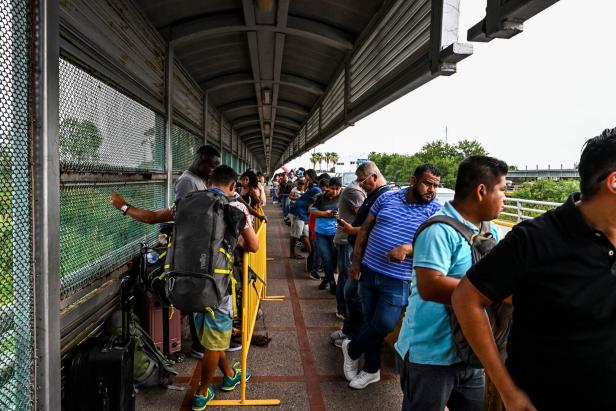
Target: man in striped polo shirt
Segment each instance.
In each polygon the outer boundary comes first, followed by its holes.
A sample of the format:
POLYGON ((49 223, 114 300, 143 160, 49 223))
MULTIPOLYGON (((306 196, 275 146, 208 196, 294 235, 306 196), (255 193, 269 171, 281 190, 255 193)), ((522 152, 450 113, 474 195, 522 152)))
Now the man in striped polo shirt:
POLYGON ((386 335, 393 330, 407 301, 412 270, 413 238, 418 227, 426 220, 441 209, 441 205, 435 201, 436 189, 440 182, 440 173, 436 167, 427 164, 417 167, 411 179, 409 188, 383 194, 373 205, 356 239, 353 255, 353 262, 349 271, 349 277, 359 281, 359 294, 364 316, 364 324, 353 340, 345 340, 342 345, 344 360, 344 373, 351 388, 362 389, 372 383, 380 380, 380 360, 382 344, 386 335), (363 369, 359 372, 358 361, 363 353, 365 361, 363 369))

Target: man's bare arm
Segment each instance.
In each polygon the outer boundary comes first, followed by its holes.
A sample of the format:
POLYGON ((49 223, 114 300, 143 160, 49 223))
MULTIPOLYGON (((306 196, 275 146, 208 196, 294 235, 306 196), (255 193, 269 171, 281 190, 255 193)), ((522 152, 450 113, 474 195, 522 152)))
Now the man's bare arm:
POLYGON ((243 241, 242 247, 243 247, 245 251, 254 252, 258 251, 259 247, 259 241, 253 228, 249 227, 244 229, 241 233, 241 238, 243 241))
POLYGON ((451 297, 456 317, 462 328, 464 336, 483 365, 490 378, 498 390, 504 403, 505 407, 508 411, 536 411, 527 395, 515 384, 501 359, 493 336, 485 309, 492 302, 482 294, 481 294, 467 278, 463 278, 451 297))
MULTIPOLYGON (((135 220, 148 224, 154 224, 167 222, 174 220, 174 212, 168 208, 159 209, 154 211, 140 208, 130 205, 125 213, 135 220)), ((110 196, 110 201, 115 208, 120 209, 125 205, 128 205, 124 198, 119 194, 113 191, 110 196)))
POLYGON ((417 287, 420 297, 424 300, 450 305, 451 303, 451 295, 460 281, 459 279, 447 276, 440 271, 423 267, 415 267, 417 287))

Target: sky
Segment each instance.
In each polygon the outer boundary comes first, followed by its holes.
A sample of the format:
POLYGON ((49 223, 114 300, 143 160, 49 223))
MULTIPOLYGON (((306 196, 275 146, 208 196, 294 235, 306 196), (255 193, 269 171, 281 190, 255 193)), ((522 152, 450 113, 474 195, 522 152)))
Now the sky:
MULTIPOLYGON (((562 0, 524 23, 524 31, 510 39, 495 39, 488 43, 473 43, 474 54, 457 64, 457 73, 448 77, 438 77, 355 124, 316 148, 317 152, 335 151, 340 157, 353 156, 362 157, 371 151, 410 154, 417 152, 424 143, 445 138, 446 127, 449 144, 464 139, 476 139, 493 155, 521 168, 573 167, 578 160, 583 143, 606 128, 616 127, 616 55, 613 51, 616 38, 613 19, 616 14, 616 2, 601 0, 562 0)), ((485 0, 461 0, 459 42, 466 42, 466 31, 485 16, 485 0)), ((290 167, 310 166, 308 153, 286 165, 290 167)))

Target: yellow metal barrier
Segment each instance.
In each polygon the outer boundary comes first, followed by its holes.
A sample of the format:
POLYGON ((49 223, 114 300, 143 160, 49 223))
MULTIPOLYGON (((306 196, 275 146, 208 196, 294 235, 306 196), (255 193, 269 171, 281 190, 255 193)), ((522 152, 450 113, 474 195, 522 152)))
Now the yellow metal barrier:
MULTIPOLYGON (((259 250, 255 253, 245 253, 243 258, 242 287, 242 337, 241 370, 247 370, 247 358, 261 300, 262 301, 281 301, 285 298, 281 296, 266 298, 267 280, 267 251, 266 238, 267 224, 259 221, 255 228, 259 242, 259 250)), ((236 400, 213 400, 208 403, 209 406, 269 406, 280 405, 280 399, 246 399, 246 374, 242 372, 240 399, 236 400)))

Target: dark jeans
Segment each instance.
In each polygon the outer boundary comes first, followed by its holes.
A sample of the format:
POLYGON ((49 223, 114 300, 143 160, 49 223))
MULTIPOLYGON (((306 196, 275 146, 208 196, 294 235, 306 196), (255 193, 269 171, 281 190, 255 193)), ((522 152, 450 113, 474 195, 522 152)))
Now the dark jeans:
POLYGON ((307 269, 312 273, 318 274, 322 264, 316 243, 316 238, 311 241, 312 248, 312 252, 308 256, 307 269))
POLYGON ((358 295, 358 288, 359 282, 350 278, 347 278, 344 288, 344 297, 347 309, 345 319, 343 323, 342 332, 351 339, 358 333, 364 323, 361 302, 358 295))
POLYGON ((330 283, 335 282, 334 276, 334 272, 336 263, 336 250, 333 241, 334 235, 328 236, 316 233, 316 237, 315 242, 318 250, 318 254, 322 262, 325 276, 325 280, 330 283))
POLYGON ((397 367, 400 374, 400 381, 403 394, 402 411, 443 411, 446 405, 450 411, 485 411, 484 390, 484 373, 482 369, 470 368, 461 363, 448 366, 428 365, 409 363, 408 354, 404 360, 397 354, 397 367))
POLYGON ((338 277, 336 292, 337 311, 346 315, 347 307, 344 293, 345 285, 348 280, 348 269, 351 263, 351 257, 353 249, 349 244, 336 244, 337 253, 338 277))
POLYGON ((382 344, 384 339, 394 328, 400 317, 403 308, 407 303, 409 292, 409 281, 397 279, 377 273, 366 266, 362 264, 358 292, 362 307, 364 318, 364 324, 349 345, 349 354, 352 359, 358 359, 363 353, 365 361, 363 370, 369 373, 374 373, 380 369, 382 344))
POLYGON ((283 213, 283 217, 286 218, 288 216, 289 212, 290 200, 287 194, 282 194, 281 193, 280 198, 282 205, 283 213))

